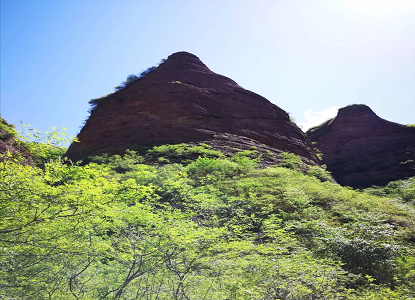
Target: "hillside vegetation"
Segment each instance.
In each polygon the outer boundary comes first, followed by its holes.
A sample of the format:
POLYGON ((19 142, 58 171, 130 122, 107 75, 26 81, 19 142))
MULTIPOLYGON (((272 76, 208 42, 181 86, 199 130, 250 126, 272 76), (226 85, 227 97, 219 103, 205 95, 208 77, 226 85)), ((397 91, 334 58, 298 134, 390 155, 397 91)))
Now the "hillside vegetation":
POLYGON ((60 152, 53 147, 31 147, 37 166, 22 165, 16 158, 7 157, 0 164, 0 299, 265 299, 411 299, 415 292, 415 217, 413 184, 398 183, 387 190, 376 188, 362 192, 339 186, 323 168, 303 166, 300 158, 289 153, 282 155, 281 164, 259 169, 259 158, 255 151, 242 151, 228 157, 206 145, 191 146, 183 144, 154 147, 142 157, 132 150, 123 155, 93 157, 87 165, 73 164, 58 157, 60 152))

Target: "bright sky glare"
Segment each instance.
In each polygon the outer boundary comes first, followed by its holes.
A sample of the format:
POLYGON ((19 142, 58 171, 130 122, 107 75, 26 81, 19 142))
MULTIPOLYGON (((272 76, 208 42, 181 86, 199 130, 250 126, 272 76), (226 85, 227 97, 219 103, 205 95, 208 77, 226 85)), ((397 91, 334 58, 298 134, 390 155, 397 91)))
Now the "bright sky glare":
POLYGON ((333 107, 340 107, 355 103, 368 104, 381 118, 405 124, 415 123, 415 0, 256 0, 220 0, 202 1, 180 0, 175 1, 101 0, 46 1, 42 0, 2 0, 1 5, 1 115, 11 123, 18 124, 20 120, 42 131, 51 126, 68 127, 69 134, 76 135, 88 115, 88 100, 108 94, 130 74, 140 72, 176 51, 188 51, 198 56, 213 71, 231 78, 243 87, 263 96, 291 114, 295 121, 304 127, 313 126, 325 120, 317 118, 333 111, 333 107))
POLYGON ((297 123, 303 131, 306 131, 312 127, 320 124, 336 116, 339 108, 341 108, 339 106, 335 106, 329 108, 322 111, 314 111, 313 109, 309 109, 304 112, 303 117, 303 121, 298 123, 297 123))

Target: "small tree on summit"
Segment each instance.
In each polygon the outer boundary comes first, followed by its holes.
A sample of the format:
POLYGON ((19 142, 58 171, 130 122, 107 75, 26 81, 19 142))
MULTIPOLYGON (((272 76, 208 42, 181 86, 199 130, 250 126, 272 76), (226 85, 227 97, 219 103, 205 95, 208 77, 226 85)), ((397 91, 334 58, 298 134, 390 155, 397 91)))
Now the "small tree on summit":
POLYGON ((147 69, 141 72, 139 78, 141 78, 145 76, 150 72, 157 68, 156 66, 151 66, 153 67, 150 67, 147 69))
POLYGON ((118 91, 124 88, 134 82, 140 79, 143 76, 138 76, 134 74, 131 74, 127 76, 127 79, 118 86, 117 85, 114 89, 117 91, 118 91))
POLYGON ((128 85, 134 82, 139 79, 139 77, 133 74, 129 74, 131 75, 128 75, 126 81, 123 83, 126 85, 128 85))
POLYGON ((119 85, 114 88, 117 92, 118 91, 133 83, 134 82, 139 80, 144 77, 149 73, 158 67, 155 66, 153 66, 143 71, 138 75, 132 74, 128 75, 126 80, 119 85))

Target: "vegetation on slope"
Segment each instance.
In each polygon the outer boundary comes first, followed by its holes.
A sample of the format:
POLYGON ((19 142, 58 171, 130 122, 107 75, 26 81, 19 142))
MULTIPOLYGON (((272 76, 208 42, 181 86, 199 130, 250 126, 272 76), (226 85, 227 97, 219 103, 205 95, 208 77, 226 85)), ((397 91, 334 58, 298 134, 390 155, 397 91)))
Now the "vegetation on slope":
POLYGON ((415 176, 404 180, 399 180, 388 183, 385 187, 375 186, 369 188, 363 190, 370 194, 380 196, 398 199, 398 200, 409 203, 415 206, 415 176))
POLYGON ((202 145, 194 147, 165 145, 153 148, 147 155, 163 155, 164 161, 149 166, 135 151, 129 151, 123 156, 102 156, 83 166, 68 163, 50 156, 36 167, 24 166, 9 158, 0 164, 0 248, 0 298, 5 299, 408 299, 415 294, 414 223, 415 211, 412 200, 391 199, 382 194, 373 195, 342 187, 330 181, 330 175, 308 170, 309 175, 301 173, 300 161, 290 154, 283 155, 282 166, 257 169, 258 159, 252 153, 243 152, 227 157, 202 145), (168 163, 172 156, 186 157, 186 164, 168 163), (198 157, 190 159, 196 153, 198 157))
POLYGON ((15 137, 15 133, 14 126, 10 124, 7 123, 4 119, 0 117, 0 140, 5 141, 7 141, 15 137))
MULTIPOLYGON (((29 164, 33 164, 32 159, 26 146, 24 142, 18 139, 19 133, 12 124, 8 124, 4 119, 0 117, 0 153, 8 153, 8 159, 19 159, 22 163, 29 164)), ((6 158, 4 156, 0 156, 0 161, 2 161, 6 158)))

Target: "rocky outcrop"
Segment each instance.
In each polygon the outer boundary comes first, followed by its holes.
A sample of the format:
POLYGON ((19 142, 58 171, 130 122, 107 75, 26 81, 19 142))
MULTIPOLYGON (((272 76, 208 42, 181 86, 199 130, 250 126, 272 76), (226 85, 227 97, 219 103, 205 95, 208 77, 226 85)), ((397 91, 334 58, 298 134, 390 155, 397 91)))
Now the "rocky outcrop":
POLYGON ((194 55, 186 52, 179 52, 169 56, 167 60, 143 78, 104 98, 91 113, 89 118, 78 136, 80 142, 72 144, 68 150, 67 155, 72 161, 103 153, 114 154, 121 154, 127 149, 147 148, 155 145, 183 143, 207 143, 217 150, 228 150, 232 148, 266 150, 274 152, 289 151, 301 156, 305 161, 318 162, 310 142, 303 132, 290 120, 287 113, 263 97, 241 87, 233 80, 213 72, 194 55))
POLYGON ((364 188, 373 185, 383 185, 393 180, 401 179, 415 175, 415 128, 387 121, 379 117, 366 105, 352 105, 339 109, 336 117, 315 128, 310 129, 307 134, 312 141, 316 143, 316 147, 323 153, 323 161, 338 183, 356 188, 364 188))
POLYGON ((0 117, 0 162, 8 159, 8 155, 20 157, 23 164, 33 165, 33 160, 26 148, 18 142, 16 141, 16 137, 15 132, 13 126, 7 123, 4 119, 0 117))

